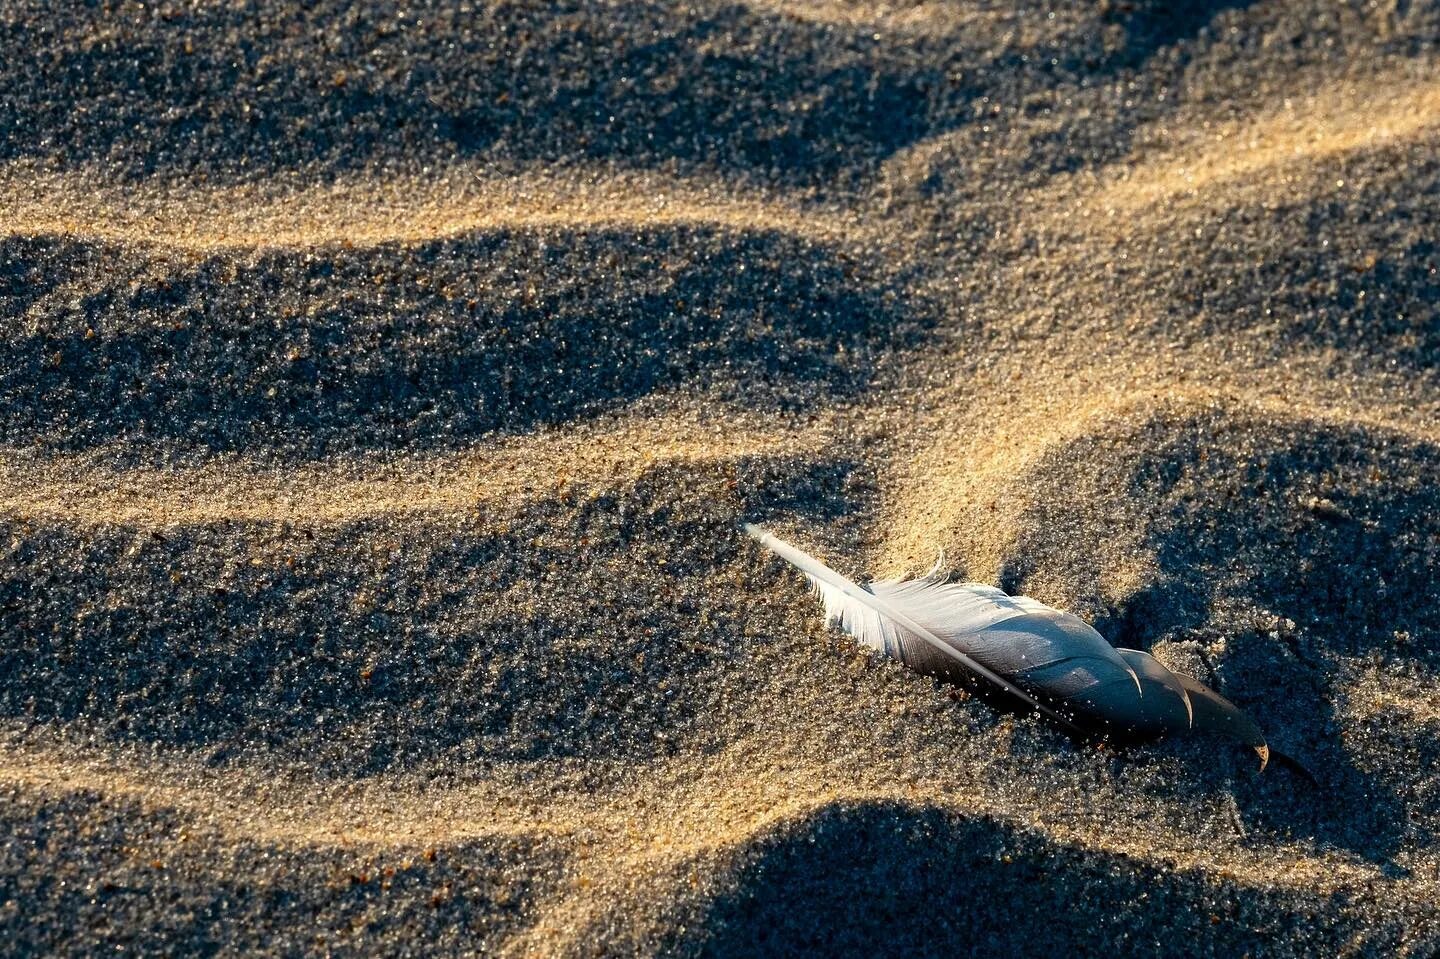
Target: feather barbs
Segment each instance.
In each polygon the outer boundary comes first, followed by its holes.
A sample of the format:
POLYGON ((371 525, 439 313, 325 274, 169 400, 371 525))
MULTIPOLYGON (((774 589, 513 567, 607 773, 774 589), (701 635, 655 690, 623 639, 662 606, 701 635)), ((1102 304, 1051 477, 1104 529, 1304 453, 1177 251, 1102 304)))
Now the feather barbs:
POLYGON ((1173 672, 1145 651, 1112 647, 1095 629, 1076 616, 1024 596, 1011 596, 992 586, 976 583, 947 583, 932 574, 917 580, 880 580, 861 587, 806 552, 756 526, 745 523, 745 532, 802 572, 823 601, 828 622, 839 626, 863 645, 923 673, 956 683, 976 679, 988 682, 1075 733, 1086 735, 1109 732, 1148 737, 1191 730, 1214 731, 1239 739, 1256 750, 1264 770, 1270 751, 1258 726, 1228 700, 1193 679, 1173 672))

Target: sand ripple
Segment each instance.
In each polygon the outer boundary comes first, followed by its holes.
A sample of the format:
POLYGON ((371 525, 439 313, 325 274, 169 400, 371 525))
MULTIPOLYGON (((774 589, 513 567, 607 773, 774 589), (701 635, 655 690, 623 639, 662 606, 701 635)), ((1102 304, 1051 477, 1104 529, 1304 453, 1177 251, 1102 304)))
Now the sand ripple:
POLYGON ((1269 3, 1018 5, 756 0, 740 4, 306 5, 6 6, 0 19, 0 573, 0 931, 13 952, 407 952, 511 955, 1434 954, 1440 947, 1440 711, 1433 689, 1440 666, 1440 270, 1434 10, 1269 3), (1225 691, 1319 782, 1203 740, 1099 749, 868 656, 824 628, 801 583, 735 535, 740 521, 766 522, 857 575, 946 567, 1063 606, 1225 691))

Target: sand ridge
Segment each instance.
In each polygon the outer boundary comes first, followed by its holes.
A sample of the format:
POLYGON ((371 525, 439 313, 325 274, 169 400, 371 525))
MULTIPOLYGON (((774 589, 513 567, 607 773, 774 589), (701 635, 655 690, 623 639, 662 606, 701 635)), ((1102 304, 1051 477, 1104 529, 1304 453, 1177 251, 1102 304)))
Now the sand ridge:
POLYGON ((727 433, 681 417, 667 422, 644 419, 609 430, 592 428, 501 441, 483 450, 375 464, 308 464, 281 471, 241 462, 176 469, 116 469, 58 457, 14 456, 0 466, 0 511, 19 518, 82 524, 166 527, 213 524, 220 521, 325 524, 392 515, 466 514, 489 502, 511 504, 546 497, 569 486, 585 488, 668 464, 703 464, 822 448, 827 430, 824 424, 808 424, 804 430, 727 433))
POLYGON ((920 461, 907 467, 890 504, 892 536, 883 555, 894 569, 921 569, 920 560, 940 542, 960 546, 951 557, 983 581, 995 578, 1003 557, 1013 549, 1013 531, 1005 527, 1006 514, 1024 510, 1028 475, 1051 452, 1080 437, 1106 431, 1114 424, 1162 413, 1183 416, 1185 410, 1222 409, 1228 417, 1250 417, 1366 426, 1432 443, 1438 437, 1430 419, 1404 407, 1357 409, 1303 396, 1303 382, 1269 394, 1237 386, 1227 388, 1214 383, 1177 384, 1165 381, 1161 370, 1146 374, 1132 363, 1122 368, 1093 367, 1049 385, 1025 382, 1011 400, 1016 408, 1012 418, 1004 416, 1005 405, 994 403, 979 423, 951 424, 945 440, 920 453, 920 461), (966 524, 967 532, 957 545, 953 527, 966 513, 987 518, 966 524), (1008 500, 1004 511, 999 511, 1001 499, 1008 500))
MULTIPOLYGON (((1268 115, 1213 125, 1190 149, 1150 158, 1141 166, 1122 168, 1085 200, 1082 214, 1116 218, 1130 217, 1147 208, 1187 201, 1233 203, 1255 184, 1265 185, 1254 191, 1268 203, 1284 202, 1288 183, 1301 177, 1306 166, 1359 150, 1371 150, 1409 140, 1434 138, 1440 125, 1440 82, 1423 75, 1364 86, 1345 86, 1313 92, 1297 90, 1295 98, 1287 98, 1283 108, 1268 115)), ((1296 195, 1303 195, 1304 183, 1295 183, 1296 195)))
POLYGON ((728 195, 711 183, 579 171, 547 177, 496 178, 462 168, 435 172, 431 178, 397 179, 379 183, 362 179, 294 188, 280 193, 250 185, 151 184, 96 191, 93 176, 39 173, 12 165, 0 175, 0 215, 10 236, 57 234, 82 239, 158 245, 199 252, 229 249, 347 247, 430 242, 473 233, 522 230, 645 230, 676 226, 706 226, 743 231, 801 232, 814 238, 863 241, 866 229, 857 218, 804 209, 798 204, 728 195))

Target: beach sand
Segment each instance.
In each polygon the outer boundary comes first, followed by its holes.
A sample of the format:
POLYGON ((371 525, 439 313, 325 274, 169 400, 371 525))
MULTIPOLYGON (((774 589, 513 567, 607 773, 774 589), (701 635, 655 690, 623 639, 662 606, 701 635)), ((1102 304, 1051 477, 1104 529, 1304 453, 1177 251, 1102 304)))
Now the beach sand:
POLYGON ((668 3, 10 3, 0 20, 0 954, 971 955, 1432 956, 1440 946, 1440 8, 1428 3, 1000 3, 828 0, 668 3), (1146 648, 1234 699, 1317 783, 1222 740, 1192 737, 1133 747, 1089 743, 864 653, 825 624, 799 577, 738 532, 758 521, 855 577, 942 569, 1077 612, 1117 644, 1146 648))

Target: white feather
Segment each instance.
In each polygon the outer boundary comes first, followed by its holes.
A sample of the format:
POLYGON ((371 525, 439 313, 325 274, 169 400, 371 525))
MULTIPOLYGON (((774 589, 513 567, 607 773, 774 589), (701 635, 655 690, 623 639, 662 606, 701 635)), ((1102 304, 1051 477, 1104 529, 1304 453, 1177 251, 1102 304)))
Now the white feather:
POLYGON ((963 673, 985 679, 1070 729, 1081 732, 1109 729, 1146 734, 1202 729, 1226 733, 1253 746, 1264 764, 1270 754, 1260 730, 1235 705, 1192 679, 1175 674, 1142 650, 1116 650, 1094 629, 1075 616, 1024 596, 1011 596, 994 587, 977 583, 947 584, 932 575, 913 581, 883 580, 861 587, 799 548, 749 523, 744 531, 801 571, 824 601, 827 619, 869 648, 926 673, 952 679, 963 673), (1063 707, 1070 715, 1059 714, 1051 705, 1063 707))
POLYGON ((802 550, 752 524, 745 524, 744 529, 751 536, 801 571, 819 594, 824 602, 828 620, 839 625, 865 645, 882 652, 899 648, 902 630, 918 637, 938 651, 962 664, 976 675, 990 681, 1054 720, 1076 731, 1082 731, 1077 725, 1038 700, 1032 695, 945 641, 928 626, 912 617, 903 604, 898 606, 844 577, 802 550))

